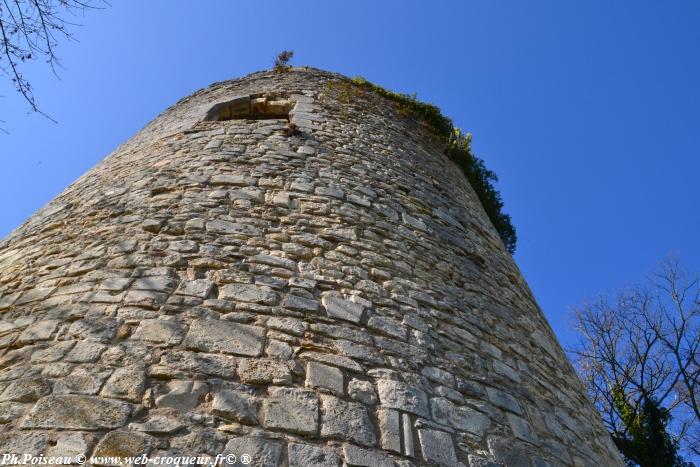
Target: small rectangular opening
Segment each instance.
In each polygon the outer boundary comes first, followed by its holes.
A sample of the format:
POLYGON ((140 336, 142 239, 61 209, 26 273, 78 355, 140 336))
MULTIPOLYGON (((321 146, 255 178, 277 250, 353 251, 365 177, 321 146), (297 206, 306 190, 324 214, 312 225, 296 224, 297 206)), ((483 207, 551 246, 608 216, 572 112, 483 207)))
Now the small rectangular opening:
POLYGON ((289 120, 289 113, 294 106, 294 102, 285 97, 266 94, 239 96, 227 101, 215 104, 205 115, 204 121, 224 121, 238 119, 260 120, 261 119, 284 119, 289 120))

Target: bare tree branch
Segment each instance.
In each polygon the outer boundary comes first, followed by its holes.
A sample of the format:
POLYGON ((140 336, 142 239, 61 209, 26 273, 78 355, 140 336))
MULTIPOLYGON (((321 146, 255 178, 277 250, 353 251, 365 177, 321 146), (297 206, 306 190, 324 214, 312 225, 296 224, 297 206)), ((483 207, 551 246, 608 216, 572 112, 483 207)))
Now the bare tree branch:
POLYGON ((624 435, 626 430, 611 393, 614 387, 621 387, 630 398, 630 404, 637 410, 646 398, 652 397, 672 413, 673 429, 685 451, 700 456, 700 299, 700 282, 697 277, 688 278, 680 266, 678 259, 673 257, 663 262, 645 285, 620 292, 611 297, 605 296, 576 308, 573 313, 573 323, 580 336, 579 342, 569 351, 594 403, 599 410, 611 434, 624 435))
POLYGON ((30 109, 55 122, 38 107, 31 83, 22 72, 23 63, 41 58, 49 65, 53 73, 57 76, 56 67, 62 67, 55 50, 60 40, 70 40, 74 38, 68 28, 77 25, 67 19, 88 9, 100 8, 108 4, 103 0, 1 0, 0 5, 0 74, 7 77, 15 89, 29 105, 30 109))

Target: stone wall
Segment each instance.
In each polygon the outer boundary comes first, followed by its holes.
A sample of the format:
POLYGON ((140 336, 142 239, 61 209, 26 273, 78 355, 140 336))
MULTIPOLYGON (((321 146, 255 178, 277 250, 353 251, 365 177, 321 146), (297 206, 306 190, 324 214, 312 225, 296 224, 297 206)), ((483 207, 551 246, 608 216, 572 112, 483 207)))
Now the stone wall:
POLYGON ((167 110, 0 243, 0 452, 77 455, 250 454, 255 465, 324 466, 444 465, 495 466, 621 465, 597 414, 519 272, 484 213, 471 187, 423 126, 372 93, 356 91, 342 76, 311 69, 294 69, 287 73, 262 72, 201 90, 167 110), (283 119, 209 121, 215 105, 252 96, 288 101, 297 135, 283 119))

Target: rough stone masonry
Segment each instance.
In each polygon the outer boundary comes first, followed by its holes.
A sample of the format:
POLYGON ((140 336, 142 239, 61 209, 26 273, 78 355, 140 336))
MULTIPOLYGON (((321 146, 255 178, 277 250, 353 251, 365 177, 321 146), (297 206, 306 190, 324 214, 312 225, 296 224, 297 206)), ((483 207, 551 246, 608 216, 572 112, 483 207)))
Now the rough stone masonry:
POLYGON ((0 244, 0 451, 52 455, 251 455, 251 465, 313 466, 609 466, 622 464, 600 420, 510 255, 506 252, 470 185, 425 127, 373 92, 358 90, 342 75, 297 67, 285 73, 262 72, 202 89, 171 107, 28 220, 0 244))

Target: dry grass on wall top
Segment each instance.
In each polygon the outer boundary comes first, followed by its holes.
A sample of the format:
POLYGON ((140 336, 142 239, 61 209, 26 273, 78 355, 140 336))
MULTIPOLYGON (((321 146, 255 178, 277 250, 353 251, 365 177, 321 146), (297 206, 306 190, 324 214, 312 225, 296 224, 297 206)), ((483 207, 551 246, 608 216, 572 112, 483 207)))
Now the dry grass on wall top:
POLYGON ((462 171, 475 191, 484 209, 509 253, 513 254, 516 248, 517 238, 516 230, 512 223, 510 216, 503 211, 504 206, 500 192, 493 186, 498 180, 497 174, 487 168, 483 160, 474 155, 471 149, 472 133, 464 133, 458 128, 454 126, 451 119, 443 115, 437 106, 419 101, 416 95, 396 93, 368 81, 361 77, 355 77, 350 81, 358 90, 371 91, 393 102, 399 111, 425 123, 443 144, 445 153, 462 171))

